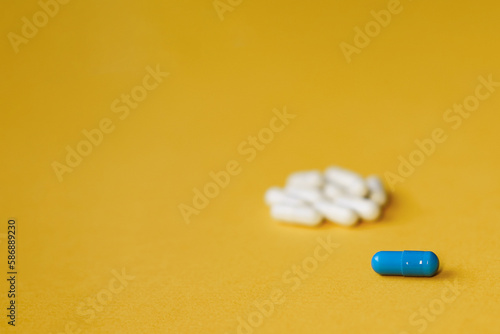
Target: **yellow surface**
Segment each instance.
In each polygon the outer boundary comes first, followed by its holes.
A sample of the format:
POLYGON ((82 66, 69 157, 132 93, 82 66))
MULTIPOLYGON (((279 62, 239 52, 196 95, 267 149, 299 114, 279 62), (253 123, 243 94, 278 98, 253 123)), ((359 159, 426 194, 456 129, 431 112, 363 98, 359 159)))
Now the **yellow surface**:
POLYGON ((401 1, 400 5, 383 1, 304 1, 221 0, 222 21, 211 1, 73 1, 63 5, 41 28, 21 43, 24 16, 31 22, 41 7, 36 1, 1 2, 1 117, 0 230, 2 277, 6 271, 6 221, 13 216, 18 221, 18 310, 15 329, 6 325, 7 282, 1 278, 2 333, 376 333, 495 333, 500 329, 498 240, 500 221, 499 133, 500 87, 478 88, 483 100, 467 119, 446 111, 455 104, 472 103, 481 78, 500 82, 498 33, 500 29, 498 1, 401 1), (316 229, 288 226, 271 221, 262 197, 270 185, 282 185, 290 172, 338 164, 365 174, 398 175, 399 157, 420 159, 415 141, 430 138, 435 130, 444 142, 435 144, 435 152, 396 183, 392 201, 382 220, 347 229, 327 223, 316 229), (377 250, 431 249, 441 258, 441 273, 433 278, 380 277, 371 270, 370 259, 377 250), (228 164, 234 174, 207 206, 184 221, 178 205, 192 206, 194 188, 202 190, 212 180, 209 173, 226 169, 228 164), (53 166, 66 163, 67 147, 86 150, 84 131, 102 127, 108 131, 98 145, 59 181, 53 166), (340 46, 355 45, 356 27, 375 27, 371 12, 389 9, 400 11, 361 48, 346 58, 340 46), (129 114, 120 99, 123 94, 140 94, 143 79, 152 90, 129 114), (267 144, 252 150, 249 136, 269 136, 270 121, 279 130, 267 144), (285 126, 272 118, 285 110, 296 117, 285 126), (148 76, 147 68, 167 73, 156 82, 148 76), (311 272, 298 278, 291 270, 304 265, 311 272), (328 253, 320 248, 323 241, 335 243, 328 253), (128 277, 123 284, 114 277, 124 270, 128 277), (260 317, 255 303, 268 306, 260 317), (256 326, 240 325, 240 320, 256 326))

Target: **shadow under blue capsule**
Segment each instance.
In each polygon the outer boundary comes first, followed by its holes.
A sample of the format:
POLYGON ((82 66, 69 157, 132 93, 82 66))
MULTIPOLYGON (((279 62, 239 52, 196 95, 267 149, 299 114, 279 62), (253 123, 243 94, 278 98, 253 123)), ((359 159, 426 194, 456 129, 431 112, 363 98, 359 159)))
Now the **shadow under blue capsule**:
POLYGON ((439 260, 435 253, 428 251, 406 251, 381 251, 376 253, 371 260, 371 265, 374 271, 381 275, 417 276, 425 276, 427 277, 434 276, 438 270, 439 266, 439 260))

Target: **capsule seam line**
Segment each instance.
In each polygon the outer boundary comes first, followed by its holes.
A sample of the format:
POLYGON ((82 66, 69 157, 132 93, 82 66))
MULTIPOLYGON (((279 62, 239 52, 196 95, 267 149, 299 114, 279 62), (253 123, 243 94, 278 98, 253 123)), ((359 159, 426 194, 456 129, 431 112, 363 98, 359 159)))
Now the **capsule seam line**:
POLYGON ((401 275, 405 276, 404 269, 404 262, 403 264, 404 258, 404 253, 406 251, 404 251, 402 252, 401 253, 401 258, 400 262, 401 270, 401 275))

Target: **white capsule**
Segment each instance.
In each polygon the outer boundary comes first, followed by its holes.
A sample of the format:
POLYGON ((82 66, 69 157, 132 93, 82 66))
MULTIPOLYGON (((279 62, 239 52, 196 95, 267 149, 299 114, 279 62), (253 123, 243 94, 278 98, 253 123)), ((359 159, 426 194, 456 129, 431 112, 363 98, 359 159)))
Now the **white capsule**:
POLYGON ((325 171, 325 175, 328 180, 339 185, 343 187, 348 194, 355 196, 364 197, 367 193, 368 189, 363 178, 358 174, 354 172, 338 167, 330 167, 325 171))
POLYGON ((304 201, 290 195, 286 193, 284 189, 277 187, 270 187, 266 192, 264 198, 267 205, 279 204, 298 205, 305 205, 304 201))
POLYGON ((354 211, 350 209, 325 200, 324 200, 313 203, 314 207, 330 221, 341 225, 348 226, 352 226, 356 224, 359 219, 359 217, 354 211))
POLYGON ((381 206, 383 206, 387 203, 387 199, 388 197, 386 192, 382 181, 379 177, 375 175, 370 176, 366 178, 366 183, 369 189, 369 198, 381 206))
POLYGON ((304 205, 300 206, 293 206, 285 204, 276 204, 271 206, 271 217, 277 220, 289 223, 298 224, 300 225, 315 226, 322 222, 323 217, 320 213, 313 208, 309 206, 304 205))
POLYGON ((379 205, 369 199, 349 196, 339 197, 335 199, 334 203, 347 208, 354 210, 362 219, 367 220, 376 220, 379 216, 381 211, 379 205))
POLYGON ((334 199, 337 197, 346 195, 346 191, 340 186, 331 182, 327 182, 323 189, 324 196, 330 199, 334 199))
POLYGON ((287 186, 300 187, 307 187, 305 188, 314 187, 321 187, 324 182, 324 178, 321 172, 316 170, 310 171, 305 171, 293 173, 288 177, 287 182, 287 186))
POLYGON ((306 202, 311 203, 320 200, 324 198, 321 190, 316 188, 305 188, 292 186, 289 186, 285 187, 285 192, 289 195, 296 198, 300 199, 306 202))

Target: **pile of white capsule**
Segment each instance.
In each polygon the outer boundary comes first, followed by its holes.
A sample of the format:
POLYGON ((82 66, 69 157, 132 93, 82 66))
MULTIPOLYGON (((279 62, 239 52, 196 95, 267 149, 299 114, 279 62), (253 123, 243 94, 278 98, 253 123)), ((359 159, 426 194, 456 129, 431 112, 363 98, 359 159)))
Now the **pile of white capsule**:
POLYGON ((325 218, 331 222, 345 226, 353 226, 361 220, 374 221, 380 216, 382 207, 387 203, 388 197, 381 180, 378 176, 372 175, 365 178, 355 172, 339 167, 329 167, 323 173, 317 170, 297 172, 290 175, 284 188, 272 187, 265 192, 265 201, 270 207, 271 215, 274 219, 288 223, 311 226, 318 226, 325 218))

